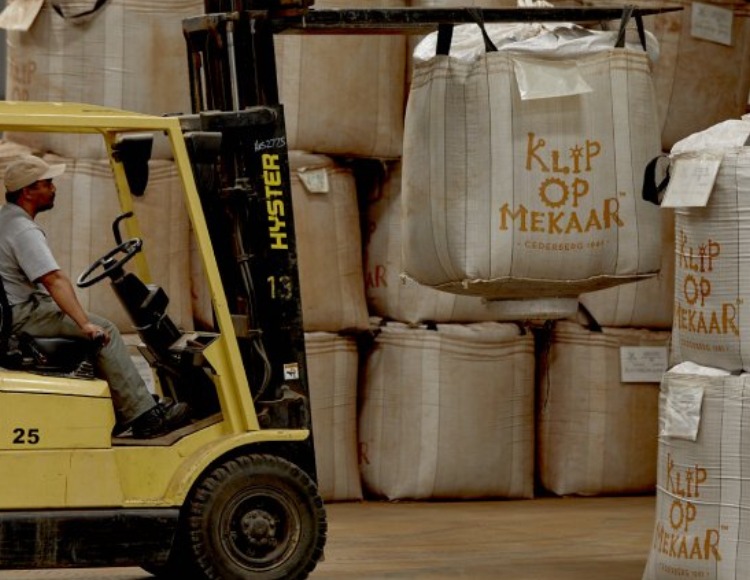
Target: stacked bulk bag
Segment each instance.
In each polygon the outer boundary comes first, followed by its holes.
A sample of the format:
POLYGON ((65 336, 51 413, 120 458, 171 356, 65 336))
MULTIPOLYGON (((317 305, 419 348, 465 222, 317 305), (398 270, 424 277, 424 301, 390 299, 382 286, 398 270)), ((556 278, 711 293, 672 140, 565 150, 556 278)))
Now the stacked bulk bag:
POLYGON ((406 116, 403 162, 404 272, 422 284, 452 292, 496 298, 570 296, 656 275, 660 264, 660 215, 641 198, 642 176, 647 163, 660 151, 656 108, 648 56, 642 47, 614 48, 616 33, 597 33, 570 26, 559 26, 550 31, 542 25, 518 25, 486 29, 497 51, 475 25, 455 27, 453 42, 459 44, 461 54, 447 53, 448 39, 429 36, 418 46, 406 116))
POLYGON ((673 176, 666 194, 679 197, 697 180, 677 180, 677 173, 686 167, 695 167, 697 172, 704 172, 714 163, 720 163, 715 180, 707 186, 711 194, 705 206, 675 207, 675 306, 671 360, 672 364, 688 361, 732 371, 750 370, 750 224, 750 196, 750 119, 726 121, 683 140, 673 147, 670 158, 673 176))
POLYGON ((362 490, 359 472, 357 446, 357 401, 358 353, 355 340, 350 337, 343 337, 330 333, 305 333, 308 378, 319 492, 325 501, 362 500, 362 490))
MULTIPOLYGON (((91 0, 52 0, 45 2, 29 31, 12 30, 7 32, 8 61, 6 95, 9 100, 83 102, 152 114, 190 113, 188 73, 185 44, 182 32, 182 19, 203 13, 203 0, 165 0, 156 3, 145 0, 110 0, 106 2, 91 0)), ((60 155, 93 158, 106 156, 103 141, 99 136, 11 132, 7 137, 38 149, 52 151, 60 155)), ((153 158, 162 158, 172 154, 167 143, 157 139, 153 158)))
POLYGON ((389 323, 382 327, 368 356, 361 376, 359 428, 361 471, 364 485, 374 495, 390 499, 465 498, 495 497, 528 498, 533 495, 533 406, 534 347, 532 333, 523 333, 516 325, 486 322, 467 325, 437 325, 436 329, 412 328, 400 323, 389 323))
MULTIPOLYGON (((398 158, 402 153, 403 111, 405 98, 406 38, 402 35, 311 36, 299 35, 279 35, 275 41, 276 61, 280 100, 285 106, 286 129, 289 148, 313 151, 334 155, 385 158, 398 158)), ((404 0, 357 0, 357 8, 376 7, 387 8, 404 6, 404 0)), ((353 7, 351 0, 316 0, 315 9, 329 9, 353 7)))
POLYGON ((312 331, 366 330, 370 327, 365 297, 359 210, 355 179, 351 170, 337 164, 329 157, 292 151, 289 156, 302 305, 305 330, 312 331))
POLYGON ((575 298, 560 297, 488 301, 479 297, 465 296, 444 292, 428 287, 402 276, 402 258, 401 163, 393 163, 381 180, 369 193, 367 206, 368 234, 365 251, 366 294, 371 314, 390 319, 411 323, 430 322, 467 322, 565 318, 575 314, 579 304, 575 298))
POLYGON ((551 334, 546 355, 539 358, 537 429, 537 464, 539 481, 544 488, 558 495, 596 495, 652 492, 656 481, 658 386, 643 379, 636 382, 624 382, 621 372, 623 346, 648 349, 644 356, 658 355, 660 349, 665 353, 669 338, 669 332, 624 328, 607 328, 592 330, 574 323, 561 321, 555 324, 551 334))
POLYGON ((665 375, 661 385, 659 447, 655 522, 653 539, 643 580, 675 580, 683 578, 700 578, 704 580, 742 580, 750 577, 750 530, 747 512, 750 507, 750 487, 747 476, 750 469, 747 422, 749 413, 750 387, 747 375, 738 376, 692 365, 688 370, 673 369, 665 375))
MULTIPOLYGON (((54 179, 57 190, 54 210, 40 214, 37 219, 46 234, 60 267, 74 279, 91 264, 117 245, 112 233, 112 223, 121 212, 109 160, 72 159, 49 154, 44 157, 49 164, 66 163, 66 173, 54 179)), ((192 313, 189 292, 188 220, 184 205, 182 184, 171 160, 156 160, 149 163, 149 183, 142 197, 132 197, 133 209, 144 238, 143 251, 147 261, 152 283, 162 287, 170 299, 167 313, 180 328, 192 328, 192 313)), ((86 289, 77 289, 77 293, 84 308, 111 320, 124 333, 135 332, 133 324, 106 279, 105 280, 86 289)), ((125 224, 121 224, 123 235, 127 238, 125 224)), ((133 268, 132 261, 126 268, 133 268)))
POLYGON ((648 19, 652 21, 651 29, 659 41, 660 55, 654 66, 654 81, 664 150, 668 151, 681 139, 727 119, 736 118, 745 113, 750 85, 750 9, 746 4, 725 0, 711 0, 707 3, 690 0, 678 0, 674 2, 684 10, 659 14, 648 19))

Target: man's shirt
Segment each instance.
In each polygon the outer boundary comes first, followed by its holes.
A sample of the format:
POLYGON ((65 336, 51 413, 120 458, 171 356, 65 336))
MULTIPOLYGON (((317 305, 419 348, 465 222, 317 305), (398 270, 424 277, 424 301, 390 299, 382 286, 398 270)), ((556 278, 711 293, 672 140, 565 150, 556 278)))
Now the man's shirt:
POLYGON ((60 269, 48 245, 44 232, 32 218, 20 207, 12 203, 7 203, 0 208, 0 274, 10 305, 26 302, 35 293, 41 292, 46 293, 44 288, 33 281, 50 272, 60 269))

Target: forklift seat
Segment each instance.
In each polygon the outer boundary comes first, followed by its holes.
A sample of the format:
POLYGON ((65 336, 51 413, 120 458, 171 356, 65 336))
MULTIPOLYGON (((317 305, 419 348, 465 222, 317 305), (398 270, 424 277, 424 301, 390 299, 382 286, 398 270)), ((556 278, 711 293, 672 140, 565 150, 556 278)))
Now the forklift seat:
POLYGON ((0 280, 0 367, 12 370, 24 370, 49 374, 72 376, 83 378, 94 378, 93 356, 95 352, 96 345, 87 339, 66 337, 34 337, 24 332, 17 336, 12 333, 12 311, 1 278, 0 280))

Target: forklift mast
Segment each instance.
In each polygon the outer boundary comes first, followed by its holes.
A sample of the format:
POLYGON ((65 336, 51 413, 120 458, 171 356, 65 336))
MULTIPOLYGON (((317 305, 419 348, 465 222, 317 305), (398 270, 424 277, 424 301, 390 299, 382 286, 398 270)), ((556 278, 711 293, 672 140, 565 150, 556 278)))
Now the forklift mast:
POLYGON ((279 104, 272 33, 267 14, 281 15, 307 7, 308 2, 264 1, 246 3, 224 0, 206 1, 207 16, 184 22, 184 31, 187 44, 192 114, 183 117, 181 121, 201 201, 244 366, 261 428, 309 428, 311 435, 295 452, 295 461, 317 481, 311 417, 288 154, 283 107, 279 104))

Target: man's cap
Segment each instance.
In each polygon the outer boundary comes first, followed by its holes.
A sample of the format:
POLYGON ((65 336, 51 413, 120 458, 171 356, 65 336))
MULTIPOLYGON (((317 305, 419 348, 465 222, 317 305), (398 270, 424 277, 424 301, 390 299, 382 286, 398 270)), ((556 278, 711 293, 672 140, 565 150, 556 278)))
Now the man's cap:
POLYGON ((47 163, 42 159, 33 155, 26 155, 8 164, 4 177, 5 186, 8 191, 16 191, 32 184, 37 181, 49 179, 59 176, 65 172, 66 164, 57 164, 51 165, 47 163))

